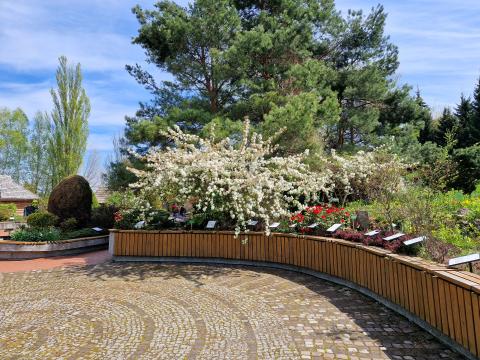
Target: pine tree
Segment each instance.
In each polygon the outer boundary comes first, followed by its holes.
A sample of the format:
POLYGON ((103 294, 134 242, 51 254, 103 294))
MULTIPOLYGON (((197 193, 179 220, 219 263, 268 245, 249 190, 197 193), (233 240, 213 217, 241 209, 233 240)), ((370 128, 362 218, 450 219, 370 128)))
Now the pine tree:
POLYGON ((469 133, 469 141, 467 146, 471 146, 475 144, 480 142, 480 77, 473 93, 472 106, 472 115, 466 127, 469 133))
POLYGON ((458 124, 459 128, 457 136, 457 147, 462 148, 472 145, 472 135, 470 131, 470 124, 472 121, 473 114, 474 116, 472 103, 469 97, 465 97, 464 94, 461 94, 460 102, 455 109, 454 115, 458 118, 458 124))
POLYGON ((418 88, 417 89, 415 99, 416 104, 418 105, 421 110, 421 120, 423 120, 423 127, 421 128, 418 140, 422 144, 428 141, 434 141, 434 133, 432 117, 430 109, 422 97, 418 88))
POLYGON ((440 145, 443 146, 447 145, 447 139, 452 138, 456 138, 458 133, 459 125, 458 120, 456 116, 452 114, 451 110, 448 108, 444 108, 443 112, 441 116, 438 121, 438 128, 435 135, 435 142, 440 145))

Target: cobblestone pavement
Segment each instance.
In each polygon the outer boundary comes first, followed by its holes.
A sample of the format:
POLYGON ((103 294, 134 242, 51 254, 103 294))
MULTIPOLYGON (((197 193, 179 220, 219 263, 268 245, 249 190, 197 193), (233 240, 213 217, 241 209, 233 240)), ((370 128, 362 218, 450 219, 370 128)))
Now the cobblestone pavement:
POLYGON ((14 273, 0 273, 0 359, 245 359, 455 359, 459 357, 405 319, 354 291, 308 276, 286 271, 239 267, 190 265, 130 264, 106 263, 101 265, 14 273))

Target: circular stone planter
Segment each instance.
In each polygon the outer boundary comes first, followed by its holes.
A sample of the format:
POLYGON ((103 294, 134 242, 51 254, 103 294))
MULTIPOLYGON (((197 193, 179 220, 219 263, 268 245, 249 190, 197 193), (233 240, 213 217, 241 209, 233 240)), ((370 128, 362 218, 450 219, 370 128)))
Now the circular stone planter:
POLYGON ((96 250, 107 249, 109 239, 108 235, 101 235, 101 236, 64 240, 49 243, 47 242, 24 242, 5 240, 0 240, 0 260, 14 260, 29 259, 59 256, 77 254, 96 250))

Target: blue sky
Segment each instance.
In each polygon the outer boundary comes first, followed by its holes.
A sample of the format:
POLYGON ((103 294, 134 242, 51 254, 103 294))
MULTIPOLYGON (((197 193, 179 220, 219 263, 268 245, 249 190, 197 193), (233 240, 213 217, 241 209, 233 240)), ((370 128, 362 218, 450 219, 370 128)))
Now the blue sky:
MULTIPOLYGON (((49 90, 54 85, 54 77, 59 55, 66 55, 71 63, 81 62, 84 75, 84 84, 92 104, 88 150, 96 149, 105 157, 111 149, 113 136, 121 134, 124 124, 124 115, 134 115, 139 101, 147 100, 150 96, 124 70, 125 64, 145 63, 142 49, 131 44, 131 38, 136 34, 138 25, 130 9, 138 3, 144 7, 151 7, 154 0, 0 0, 0 107, 23 108, 31 119, 37 110, 48 111, 52 108, 49 90)), ((480 72, 480 0, 385 0, 381 2, 389 14, 386 31, 400 50, 400 68, 397 74, 399 83, 408 83, 415 87, 419 87, 427 103, 438 113, 443 106, 454 106, 461 93, 470 94, 480 72)), ((350 8, 368 10, 380 2, 367 0, 336 0, 337 6, 343 12, 350 8)), ((157 78, 163 78, 165 74, 157 72, 157 78)), ((185 6, 187 0, 176 1, 185 6)))

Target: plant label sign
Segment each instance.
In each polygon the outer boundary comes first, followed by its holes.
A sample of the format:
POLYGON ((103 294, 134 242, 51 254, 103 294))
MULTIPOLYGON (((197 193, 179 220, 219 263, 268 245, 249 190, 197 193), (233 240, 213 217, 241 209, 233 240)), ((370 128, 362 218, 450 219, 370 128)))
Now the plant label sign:
POLYGON ((380 230, 373 230, 364 234, 366 236, 374 236, 380 233, 380 230))
POLYGON ((145 221, 140 221, 136 223, 134 227, 136 229, 140 229, 144 227, 145 223, 145 221))
POLYGON ((319 224, 318 223, 314 223, 310 225, 309 224, 308 228, 316 228, 319 224))
POLYGON ((453 266, 463 264, 469 263, 477 261, 480 261, 480 253, 475 253, 477 254, 473 254, 455 258, 451 259, 450 259, 448 264, 449 266, 453 266))
POLYGON ((258 221, 254 220, 249 220, 247 223, 248 226, 256 226, 258 223, 258 221))
POLYGON ((101 232, 103 229, 98 227, 95 227, 91 229, 95 231, 97 232, 101 232))
POLYGON ((216 225, 216 221, 210 220, 212 221, 208 221, 206 227, 206 229, 214 229, 216 225))
POLYGON ((332 233, 339 229, 342 225, 343 224, 335 224, 333 225, 326 230, 327 232, 331 232, 332 233))
POLYGON ((399 238, 405 235, 406 234, 400 233, 395 234, 384 238, 382 239, 386 241, 391 241, 399 238))
POLYGON ((421 236, 416 238, 404 241, 404 245, 409 246, 411 245, 420 243, 426 240, 426 236, 421 236))
POLYGON ((297 224, 293 224, 288 227, 290 228, 294 228, 298 225, 297 224))
POLYGON ((271 226, 268 227, 273 228, 277 228, 281 225, 280 224, 279 222, 275 222, 269 225, 271 226))

